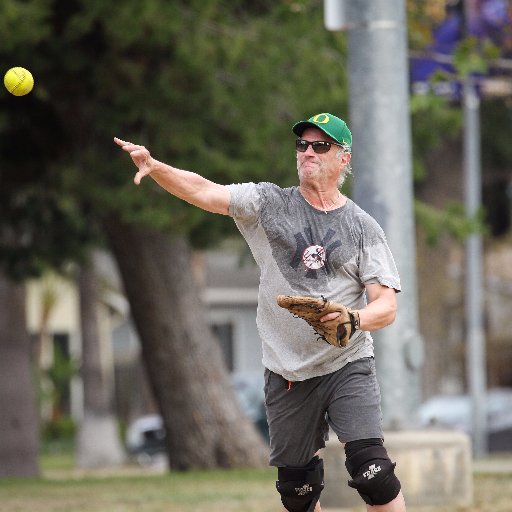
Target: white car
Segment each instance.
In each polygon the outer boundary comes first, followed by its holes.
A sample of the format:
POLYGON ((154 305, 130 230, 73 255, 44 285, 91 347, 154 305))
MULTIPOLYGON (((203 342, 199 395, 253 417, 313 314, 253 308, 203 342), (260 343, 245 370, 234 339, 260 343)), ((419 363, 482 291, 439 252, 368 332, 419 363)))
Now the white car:
POLYGON ((141 417, 132 422, 127 429, 126 434, 126 445, 129 452, 134 455, 138 463, 143 466, 152 466, 159 462, 162 457, 165 457, 166 451, 165 440, 166 434, 161 415, 154 414, 141 417))
MULTIPOLYGON (((465 393, 457 395, 440 395, 432 397, 421 405, 418 411, 421 427, 436 427, 449 428, 463 431, 471 436, 472 431, 472 408, 471 397, 465 393)), ((489 451, 512 451, 512 388, 494 388, 487 391, 486 399, 489 451)))

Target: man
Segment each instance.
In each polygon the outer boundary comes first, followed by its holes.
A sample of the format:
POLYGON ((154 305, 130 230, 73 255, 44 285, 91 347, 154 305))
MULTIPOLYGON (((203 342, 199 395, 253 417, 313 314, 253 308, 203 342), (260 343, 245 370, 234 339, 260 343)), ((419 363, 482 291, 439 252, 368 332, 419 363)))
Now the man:
MULTIPOLYGON (((221 185, 214 183, 195 173, 181 170, 155 160, 146 148, 116 138, 115 142, 129 153, 138 170, 134 179, 137 185, 147 174, 171 194, 207 211, 232 216, 248 244, 261 271, 257 319, 263 350, 263 363, 265 367, 265 398, 271 445, 270 464, 278 467, 277 489, 285 509, 291 512, 320 512, 319 496, 323 488, 323 463, 317 452, 324 447, 329 426, 345 446, 347 468, 352 478, 349 485, 357 490, 367 505, 367 511, 403 512, 405 505, 398 480, 383 444, 379 386, 376 379, 371 331, 382 328, 394 321, 396 310, 396 294, 400 289, 399 277, 384 235, 379 224, 339 191, 350 168, 352 134, 344 121, 329 113, 322 113, 294 125, 299 186, 283 189, 270 183, 221 185), (359 320, 357 330, 346 347, 334 347, 321 340, 305 321, 293 317, 275 303, 278 294, 320 297, 340 302, 354 310, 359 320)), ((333 320, 339 313, 329 313, 321 321, 333 320)))

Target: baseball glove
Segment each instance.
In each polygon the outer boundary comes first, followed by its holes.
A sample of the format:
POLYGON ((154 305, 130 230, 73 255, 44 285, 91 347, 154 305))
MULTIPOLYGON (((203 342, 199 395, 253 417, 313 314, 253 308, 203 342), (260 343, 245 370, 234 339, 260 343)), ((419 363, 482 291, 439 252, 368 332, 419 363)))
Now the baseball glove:
POLYGON ((350 339, 359 327, 359 318, 358 313, 341 304, 321 298, 316 298, 305 296, 297 296, 279 295, 277 298, 278 305, 290 311, 295 317, 299 317, 306 321, 323 340, 336 347, 344 347, 348 344, 350 339), (339 312, 340 314, 337 318, 321 322, 319 319, 331 312, 339 312))

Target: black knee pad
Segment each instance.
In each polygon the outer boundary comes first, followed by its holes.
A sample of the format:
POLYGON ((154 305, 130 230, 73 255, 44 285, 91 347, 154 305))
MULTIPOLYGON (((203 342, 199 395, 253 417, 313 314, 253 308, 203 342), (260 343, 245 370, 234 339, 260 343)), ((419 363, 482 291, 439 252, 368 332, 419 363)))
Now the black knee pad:
POLYGON ((384 505, 396 498, 400 491, 401 487, 400 482, 394 473, 394 469, 396 464, 391 462, 381 440, 379 439, 368 439, 364 440, 350 442, 345 445, 345 451, 347 456, 346 465, 348 471, 352 478, 348 483, 349 486, 356 489, 366 503, 370 505, 384 505))
POLYGON ((290 512, 313 512, 317 502, 324 487, 324 473, 323 460, 316 456, 305 466, 301 467, 278 467, 278 479, 276 483, 276 487, 281 496, 281 500, 285 508, 290 512))

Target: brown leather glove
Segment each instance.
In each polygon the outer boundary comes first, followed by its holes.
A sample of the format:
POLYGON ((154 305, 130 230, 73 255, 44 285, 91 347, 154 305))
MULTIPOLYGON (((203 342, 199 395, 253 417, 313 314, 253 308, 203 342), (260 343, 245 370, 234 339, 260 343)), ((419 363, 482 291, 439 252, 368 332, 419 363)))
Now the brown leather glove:
POLYGON ((297 296, 279 295, 277 298, 278 305, 288 310, 295 316, 301 318, 306 321, 323 340, 336 347, 344 347, 348 345, 350 339, 359 327, 359 318, 358 313, 341 304, 321 298, 316 298, 305 296, 297 296), (321 322, 319 319, 332 312, 339 312, 340 314, 337 318, 321 322))

